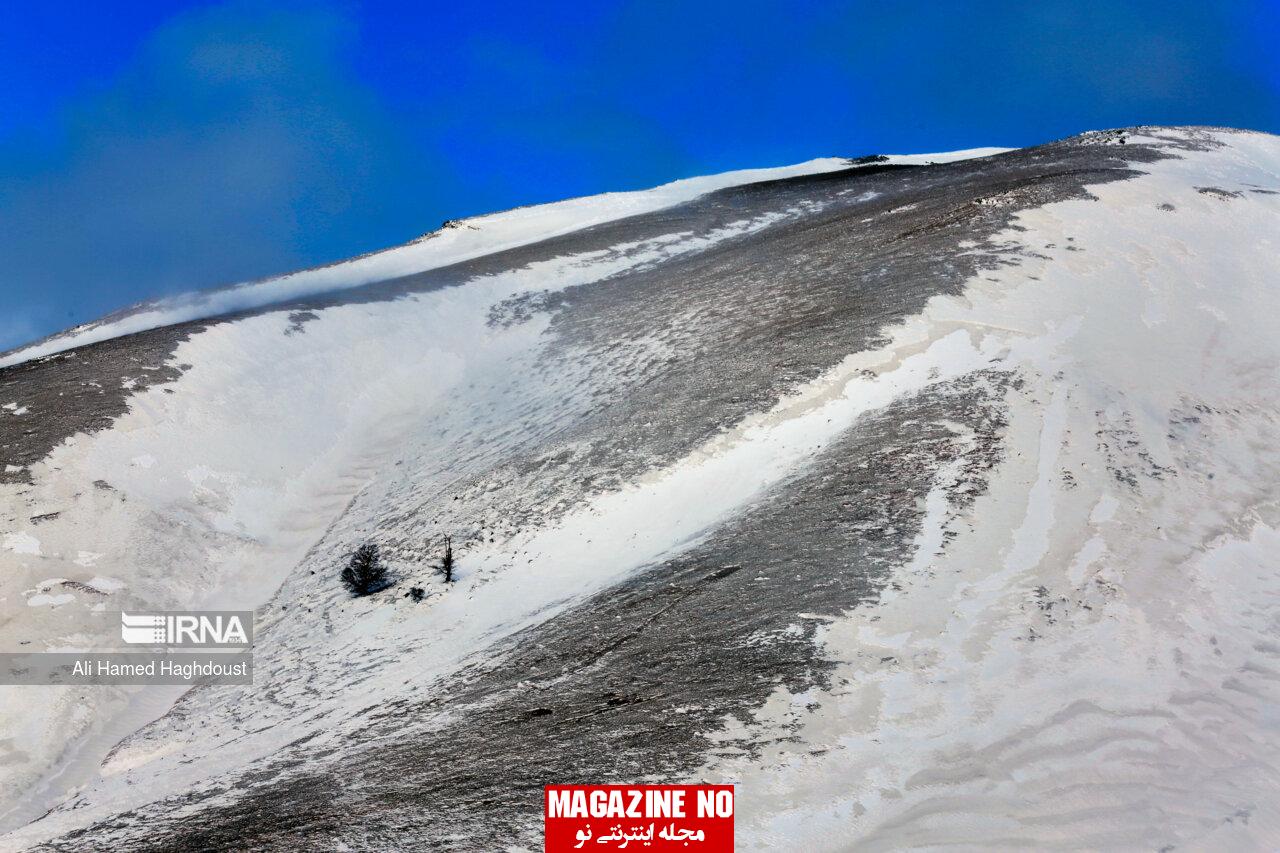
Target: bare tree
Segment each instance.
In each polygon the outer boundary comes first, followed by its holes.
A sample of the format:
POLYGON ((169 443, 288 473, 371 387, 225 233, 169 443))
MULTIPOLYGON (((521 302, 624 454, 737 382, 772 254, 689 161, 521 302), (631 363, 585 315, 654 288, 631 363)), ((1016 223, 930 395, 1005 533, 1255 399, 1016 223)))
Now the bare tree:
POLYGON ((445 536, 445 551, 440 564, 437 568, 443 576, 446 583, 453 583, 453 572, 455 564, 451 542, 451 536, 445 536))

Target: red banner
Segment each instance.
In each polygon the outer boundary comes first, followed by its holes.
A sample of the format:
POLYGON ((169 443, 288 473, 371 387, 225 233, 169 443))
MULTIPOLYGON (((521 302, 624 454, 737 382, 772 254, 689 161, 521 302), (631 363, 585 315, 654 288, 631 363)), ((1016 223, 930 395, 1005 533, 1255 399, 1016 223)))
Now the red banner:
POLYGON ((597 786, 551 785, 544 788, 544 852, 639 850, 646 851, 681 851, 685 853, 732 853, 734 846, 734 790, 732 785, 601 785, 597 786))

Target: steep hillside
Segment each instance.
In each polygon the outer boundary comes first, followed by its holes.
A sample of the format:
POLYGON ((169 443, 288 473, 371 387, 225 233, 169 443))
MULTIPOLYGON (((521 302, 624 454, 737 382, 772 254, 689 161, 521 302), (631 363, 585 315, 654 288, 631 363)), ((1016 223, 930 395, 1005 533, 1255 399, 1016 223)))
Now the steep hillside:
POLYGON ((896 849, 927 845, 1272 848, 1280 838, 1278 796, 1280 460, 1280 139, 1241 131, 1150 128, 1093 133, 1030 149, 814 162, 463 220, 404 247, 284 278, 145 305, 0 358, 0 651, 92 649, 112 627, 92 615, 121 609, 256 608, 255 684, 248 688, 0 687, 0 847, 16 849, 539 849, 543 783, 698 779, 738 783, 738 839, 745 849, 896 849), (336 581, 346 556, 366 540, 380 543, 398 579, 390 590, 353 600, 336 581), (446 534, 459 549, 458 581, 445 585, 433 569, 446 534))

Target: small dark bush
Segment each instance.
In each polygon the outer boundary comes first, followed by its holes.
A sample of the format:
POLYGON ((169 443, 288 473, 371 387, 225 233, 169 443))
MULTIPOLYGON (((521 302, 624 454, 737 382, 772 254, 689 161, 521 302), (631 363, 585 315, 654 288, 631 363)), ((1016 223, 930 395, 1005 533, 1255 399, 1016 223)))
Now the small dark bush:
POLYGON ((421 587, 415 587, 417 586, 411 588, 407 594, 414 602, 421 602, 425 596, 425 590, 421 587))
POLYGON ((376 544, 366 543, 359 547, 352 556, 348 565, 341 573, 341 579, 344 584, 354 595, 363 596, 384 588, 389 584, 386 567, 381 561, 379 550, 376 544))

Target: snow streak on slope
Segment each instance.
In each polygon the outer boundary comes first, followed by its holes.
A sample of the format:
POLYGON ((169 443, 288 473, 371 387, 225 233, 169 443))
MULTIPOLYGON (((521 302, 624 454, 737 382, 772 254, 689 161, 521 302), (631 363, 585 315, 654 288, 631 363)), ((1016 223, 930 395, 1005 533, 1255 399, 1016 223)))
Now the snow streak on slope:
MULTIPOLYGON (((163 326, 248 310, 303 297, 392 279, 451 264, 634 215, 664 209, 725 187, 845 169, 850 162, 843 158, 822 158, 791 166, 743 170, 681 180, 649 190, 603 194, 452 221, 446 227, 403 245, 343 262, 219 290, 183 295, 145 304, 115 319, 92 323, 0 356, 0 368, 100 341, 163 326)), ((907 165, 941 163, 996 154, 1009 149, 981 148, 934 154, 888 156, 883 162, 907 165)))

